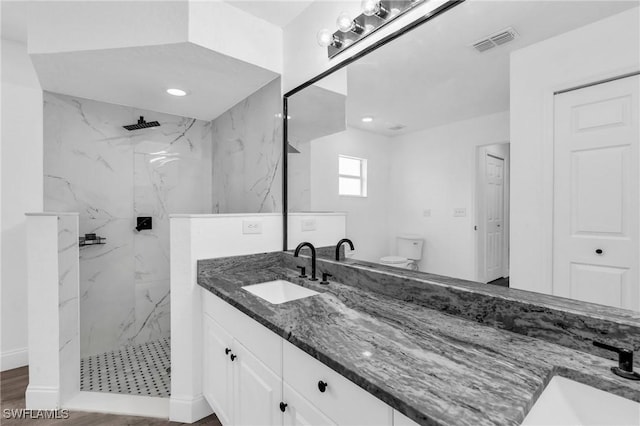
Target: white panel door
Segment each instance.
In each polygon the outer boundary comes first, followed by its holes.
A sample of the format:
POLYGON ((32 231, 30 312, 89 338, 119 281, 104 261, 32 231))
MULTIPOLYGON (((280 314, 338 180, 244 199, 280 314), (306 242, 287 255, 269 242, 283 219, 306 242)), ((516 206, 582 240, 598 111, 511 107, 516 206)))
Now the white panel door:
POLYGON ((633 76, 557 95, 555 100, 554 189, 553 291, 555 295, 613 306, 640 310, 640 293, 638 281, 639 253, 638 225, 639 219, 639 143, 638 76, 633 76))
POLYGON ((233 340, 231 336, 224 331, 216 322, 207 315, 203 315, 204 340, 203 361, 203 395, 213 409, 221 424, 225 426, 233 424, 231 416, 233 407, 232 391, 233 387, 232 364, 229 357, 233 340))
POLYGON ((486 152, 485 159, 485 210, 486 208, 485 218, 486 222, 484 228, 486 230, 485 239, 485 251, 486 273, 485 277, 487 282, 503 277, 504 265, 503 266, 504 228, 504 160, 486 152))
POLYGON ((288 384, 284 383, 283 394, 283 399, 287 404, 284 415, 284 426, 334 426, 338 425, 325 415, 321 411, 302 396, 295 391, 288 384))
POLYGON ((233 353, 235 356, 232 362, 234 364, 235 386, 234 392, 235 408, 234 425, 241 426, 281 426, 283 421, 282 413, 279 406, 282 401, 282 379, 267 367, 239 342, 235 341, 233 353))

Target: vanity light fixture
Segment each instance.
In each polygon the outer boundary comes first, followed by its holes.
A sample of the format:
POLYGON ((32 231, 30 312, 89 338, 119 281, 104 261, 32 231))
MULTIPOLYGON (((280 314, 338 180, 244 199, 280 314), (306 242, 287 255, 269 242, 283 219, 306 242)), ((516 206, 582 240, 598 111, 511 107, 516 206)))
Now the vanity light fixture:
POLYGON ((370 116, 365 116, 360 120, 364 123, 369 123, 373 122, 374 118, 370 116))
POLYGON ((317 41, 320 46, 327 48, 328 57, 332 58, 346 49, 407 12, 425 3, 433 4, 431 10, 425 10, 425 20, 465 0, 361 0, 361 9, 362 13, 354 18, 347 12, 342 12, 337 18, 336 23, 338 30, 332 33, 327 29, 320 30, 317 35, 317 41))
POLYGON ((185 96, 189 93, 186 91, 181 89, 175 88, 169 88, 165 91, 169 94, 174 96, 181 97, 185 96))

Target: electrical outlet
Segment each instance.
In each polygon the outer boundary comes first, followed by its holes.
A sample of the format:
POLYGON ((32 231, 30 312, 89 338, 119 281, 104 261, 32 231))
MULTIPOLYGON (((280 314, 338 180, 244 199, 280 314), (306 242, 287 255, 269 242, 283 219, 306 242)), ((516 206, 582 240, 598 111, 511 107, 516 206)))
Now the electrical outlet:
POLYGON ((426 209, 424 210, 423 211, 423 217, 431 217, 431 209, 426 209))
POLYGON ((314 218, 310 218, 306 219, 302 219, 301 224, 301 231, 315 231, 316 229, 316 219, 314 218))
POLYGON ((467 214, 466 209, 467 208, 454 208, 453 215, 455 217, 466 217, 467 214))
POLYGON ((243 223, 243 234, 262 234, 262 221, 244 220, 243 223))

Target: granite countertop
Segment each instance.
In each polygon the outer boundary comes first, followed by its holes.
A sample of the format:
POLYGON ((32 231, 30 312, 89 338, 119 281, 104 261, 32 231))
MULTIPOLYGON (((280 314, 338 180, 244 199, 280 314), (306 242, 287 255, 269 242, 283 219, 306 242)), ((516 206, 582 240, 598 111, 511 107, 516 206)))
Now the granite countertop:
POLYGON ((619 378, 610 372, 613 361, 538 339, 498 329, 361 288, 334 282, 324 285, 298 277, 298 272, 288 268, 284 252, 198 261, 198 284, 229 303, 402 413, 422 425, 519 425, 553 375, 560 375, 636 401, 640 401, 640 383, 619 378), (318 291, 319 295, 278 305, 273 305, 240 288, 245 285, 274 280, 284 279, 318 291))

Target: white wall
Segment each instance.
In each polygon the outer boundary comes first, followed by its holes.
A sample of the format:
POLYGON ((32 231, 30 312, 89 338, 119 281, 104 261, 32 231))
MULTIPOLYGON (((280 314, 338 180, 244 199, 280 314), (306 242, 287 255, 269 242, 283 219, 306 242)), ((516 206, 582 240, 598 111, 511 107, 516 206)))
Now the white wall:
POLYGON ((425 239, 422 259, 419 265, 421 271, 467 279, 475 279, 475 234, 473 228, 475 220, 476 151, 478 146, 508 142, 509 132, 509 114, 504 112, 447 124, 447 125, 395 137, 391 143, 390 197, 388 203, 391 207, 389 218, 390 243, 395 248, 395 236, 404 233, 423 235, 425 239), (453 208, 466 208, 466 217, 453 217, 453 208), (431 210, 430 217, 424 217, 424 210, 431 210))
POLYGON ((189 41, 215 51, 273 71, 280 74, 282 70, 283 59, 282 55, 283 49, 282 44, 283 32, 281 28, 266 21, 249 14, 231 5, 221 1, 197 1, 189 0, 189 41))
POLYGON ((1 343, 2 361, 1 369, 6 370, 27 364, 27 307, 25 302, 27 295, 27 280, 25 218, 24 213, 30 211, 43 211, 43 155, 42 128, 43 102, 42 91, 28 55, 25 45, 11 41, 2 40, 2 88, 1 92, 2 112, 2 174, 1 178, 2 216, 2 269, 1 274, 2 302, 2 339, 1 343))
POLYGON ((640 8, 634 8, 619 14, 530 46, 512 53, 511 60, 511 93, 510 97, 511 121, 512 198, 511 203, 511 287, 552 294, 552 259, 553 253, 552 238, 553 198, 553 92, 640 70, 640 8))
POLYGON ((59 408, 80 391, 79 275, 78 213, 36 213, 27 215, 28 279, 29 383, 26 393, 26 407, 30 409, 52 409, 59 408))
POLYGON ((335 211, 346 212, 346 236, 353 240, 356 249, 353 258, 375 261, 388 254, 387 214, 389 205, 389 157, 391 153, 388 137, 348 127, 347 131, 316 139, 310 143, 310 211, 335 211), (367 197, 359 197, 339 196, 338 191, 338 158, 339 154, 367 159, 367 197))
POLYGON ((171 258, 171 366, 172 370, 171 381, 170 420, 191 423, 211 413, 211 409, 202 395, 202 324, 201 293, 202 289, 197 285, 197 260, 220 257, 243 255, 265 252, 278 251, 282 249, 282 215, 278 213, 260 214, 186 215, 173 215, 170 220, 171 258), (261 221, 263 234, 242 234, 242 225, 245 220, 261 221))
MULTIPOLYGON (((326 48, 318 46, 316 36, 319 31, 324 28, 332 30, 336 29, 336 19, 342 11, 350 12, 353 17, 357 16, 360 12, 360 0, 346 0, 328 1, 316 0, 284 28, 283 41, 284 46, 283 57, 283 88, 285 93, 305 82, 390 34, 423 16, 429 11, 446 2, 446 0, 431 0, 398 18, 394 21, 332 59, 328 60, 326 48)), ((324 87, 344 94, 344 82, 338 79, 322 82, 324 87)))
POLYGON ((129 1, 39 2, 30 8, 29 36, 29 53, 52 53, 167 44, 190 42, 278 73, 282 73, 282 29, 272 24, 221 1, 203 1, 178 0, 174 1, 129 1))
POLYGON ((346 213, 342 212, 329 212, 325 213, 317 212, 310 212, 306 213, 288 213, 288 249, 294 249, 300 242, 311 242, 316 248, 320 247, 335 246, 339 240, 346 237, 346 213))

